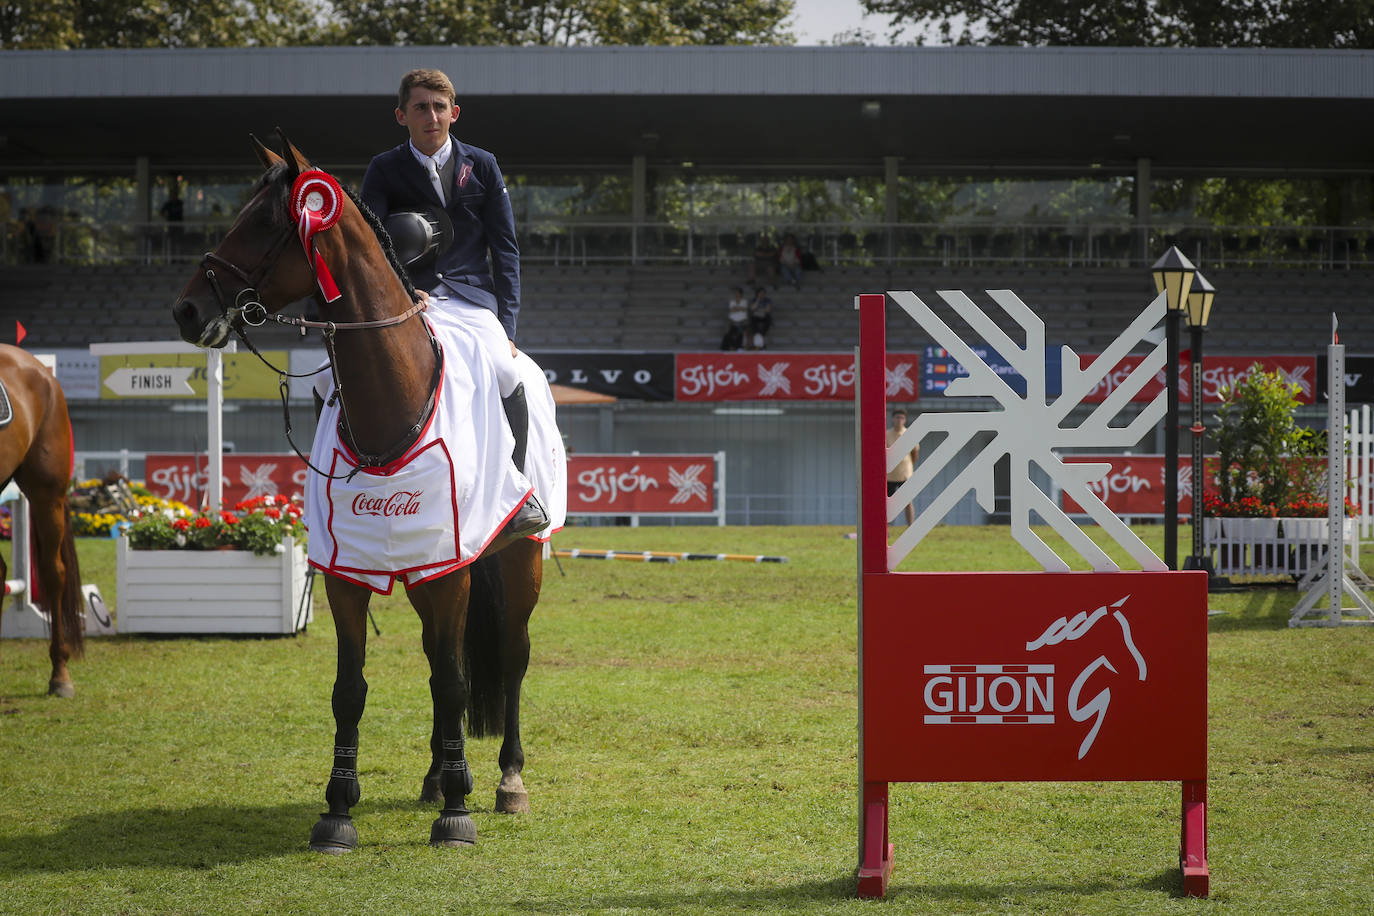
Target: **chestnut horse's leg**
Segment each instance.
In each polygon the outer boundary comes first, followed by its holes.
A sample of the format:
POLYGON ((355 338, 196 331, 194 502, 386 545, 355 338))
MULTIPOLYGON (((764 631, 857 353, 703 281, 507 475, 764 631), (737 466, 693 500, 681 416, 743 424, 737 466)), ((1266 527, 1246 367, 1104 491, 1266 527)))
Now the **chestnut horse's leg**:
POLYGON ((466 846, 476 843, 476 827, 465 804, 466 797, 473 789, 473 778, 465 756, 463 718, 467 703, 467 689, 460 663, 470 588, 470 571, 465 568, 445 576, 420 584, 407 593, 422 622, 422 643, 431 667, 430 682, 435 724, 432 748, 439 760, 438 789, 445 805, 432 825, 430 843, 439 846, 466 846))
POLYGON ((44 604, 48 610, 50 633, 49 651, 51 667, 48 695, 69 698, 74 696, 74 685, 68 669, 68 661, 71 655, 70 644, 78 634, 67 632, 73 623, 71 613, 64 613, 63 602, 67 600, 67 578, 76 572, 68 568, 62 547, 65 539, 70 537, 67 527, 65 481, 52 490, 35 488, 35 498, 30 498, 30 511, 37 548, 36 574, 40 582, 44 604))
POLYGON ((500 554, 505 600, 505 612, 501 637, 501 659, 505 700, 504 736, 498 760, 502 776, 496 792, 495 810, 502 813, 519 813, 529 811, 529 800, 521 776, 525 760, 520 738, 519 709, 522 682, 528 667, 530 646, 528 623, 538 599, 542 583, 542 543, 523 538, 500 554))
POLYGON ((366 618, 372 591, 327 574, 325 585, 338 643, 337 671, 332 697, 332 705, 336 726, 333 764, 326 792, 329 811, 321 816, 311 833, 310 848, 319 852, 337 854, 351 851, 357 845, 357 834, 349 813, 360 797, 357 769, 359 735, 358 726, 365 707, 367 684, 362 672, 365 662, 367 633, 366 618))

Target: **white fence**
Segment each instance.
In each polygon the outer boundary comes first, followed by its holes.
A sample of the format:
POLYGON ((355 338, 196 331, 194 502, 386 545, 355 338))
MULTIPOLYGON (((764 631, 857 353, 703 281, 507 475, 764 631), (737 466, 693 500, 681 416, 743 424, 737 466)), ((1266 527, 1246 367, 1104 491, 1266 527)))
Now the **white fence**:
MULTIPOLYGON (((1206 547, 1217 575, 1288 575, 1300 577, 1322 562, 1327 545, 1328 520, 1324 518, 1262 518, 1210 517, 1204 519, 1206 547)), ((1344 524, 1344 539, 1347 549, 1356 549, 1358 544, 1355 520, 1347 519, 1344 524)))

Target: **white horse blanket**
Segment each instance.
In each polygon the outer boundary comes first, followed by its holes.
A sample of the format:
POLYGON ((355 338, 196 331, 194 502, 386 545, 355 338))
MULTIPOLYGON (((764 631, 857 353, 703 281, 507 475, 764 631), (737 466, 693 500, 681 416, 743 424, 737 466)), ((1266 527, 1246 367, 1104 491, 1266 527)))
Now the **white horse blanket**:
MULTIPOLYGON (((319 418, 309 460, 324 474, 308 471, 305 493, 309 562, 316 568, 388 595, 398 577, 408 586, 449 573, 475 560, 533 491, 550 515, 551 525, 534 538, 542 542, 563 526, 566 516, 566 454, 557 426, 553 397, 542 370, 524 353, 517 357, 530 415, 525 475, 516 470, 510 458, 515 444, 499 399, 494 368, 473 335, 438 311, 425 317, 442 348, 444 365, 433 415, 414 446, 386 467, 356 469, 356 458, 338 436, 339 403, 327 403, 319 418)), ((327 373, 322 375, 323 386, 334 387, 327 373)))

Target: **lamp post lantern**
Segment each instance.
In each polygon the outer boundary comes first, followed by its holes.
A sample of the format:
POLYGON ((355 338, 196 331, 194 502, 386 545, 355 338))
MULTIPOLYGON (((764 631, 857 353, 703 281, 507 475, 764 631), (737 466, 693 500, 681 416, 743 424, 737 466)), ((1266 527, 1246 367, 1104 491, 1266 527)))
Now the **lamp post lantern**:
POLYGON ((1184 562, 1184 569, 1205 569, 1210 578, 1215 574, 1210 559, 1206 554, 1202 518, 1205 482, 1203 449, 1205 432, 1202 409, 1203 367, 1203 332, 1208 321, 1216 291, 1201 272, 1196 272, 1187 299, 1186 313, 1190 332, 1191 366, 1192 438, 1192 553, 1184 562))
POLYGON ((1166 293, 1166 376, 1167 408, 1165 432, 1165 481, 1164 532, 1165 564, 1170 569, 1178 569, 1177 533, 1178 519, 1178 432, 1179 423, 1178 380, 1180 317, 1187 304, 1196 268, 1174 245, 1151 267, 1156 291, 1166 293))

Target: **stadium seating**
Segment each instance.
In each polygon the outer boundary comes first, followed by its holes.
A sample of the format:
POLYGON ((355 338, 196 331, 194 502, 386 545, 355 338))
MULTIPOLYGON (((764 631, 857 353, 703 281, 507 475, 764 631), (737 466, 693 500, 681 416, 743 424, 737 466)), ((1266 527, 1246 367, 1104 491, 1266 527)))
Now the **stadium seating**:
MULTIPOLYGON (((995 321, 1019 339, 1014 324, 981 293, 988 289, 1012 289, 1045 320, 1049 344, 1066 343, 1085 353, 1102 350, 1125 326, 1153 293, 1149 277, 1138 269, 1112 268, 1053 269, 974 265, 957 267, 875 268, 833 266, 804 273, 802 289, 771 288, 775 320, 768 346, 775 350, 834 350, 852 348, 858 336, 852 297, 860 293, 911 289, 937 305, 936 289, 961 289, 986 305, 995 321)), ((524 265, 520 346, 533 352, 556 350, 696 351, 717 349, 725 327, 725 304, 734 286, 749 287, 747 262, 732 265, 580 266, 524 265)), ((1342 319, 1341 336, 1350 353, 1374 353, 1374 331, 1365 319, 1374 297, 1374 271, 1207 269, 1218 294, 1206 341, 1207 353, 1233 355, 1317 352, 1329 342, 1332 312, 1342 319)), ((176 336, 169 309, 193 268, 180 266, 19 267, 0 270, 5 315, 24 322, 29 348, 82 346, 95 341, 172 339, 176 336)), ((889 316, 889 348, 916 348, 931 343, 902 315, 889 316)), ((254 333, 263 346, 292 346, 299 338, 290 330, 272 327, 254 333)))

